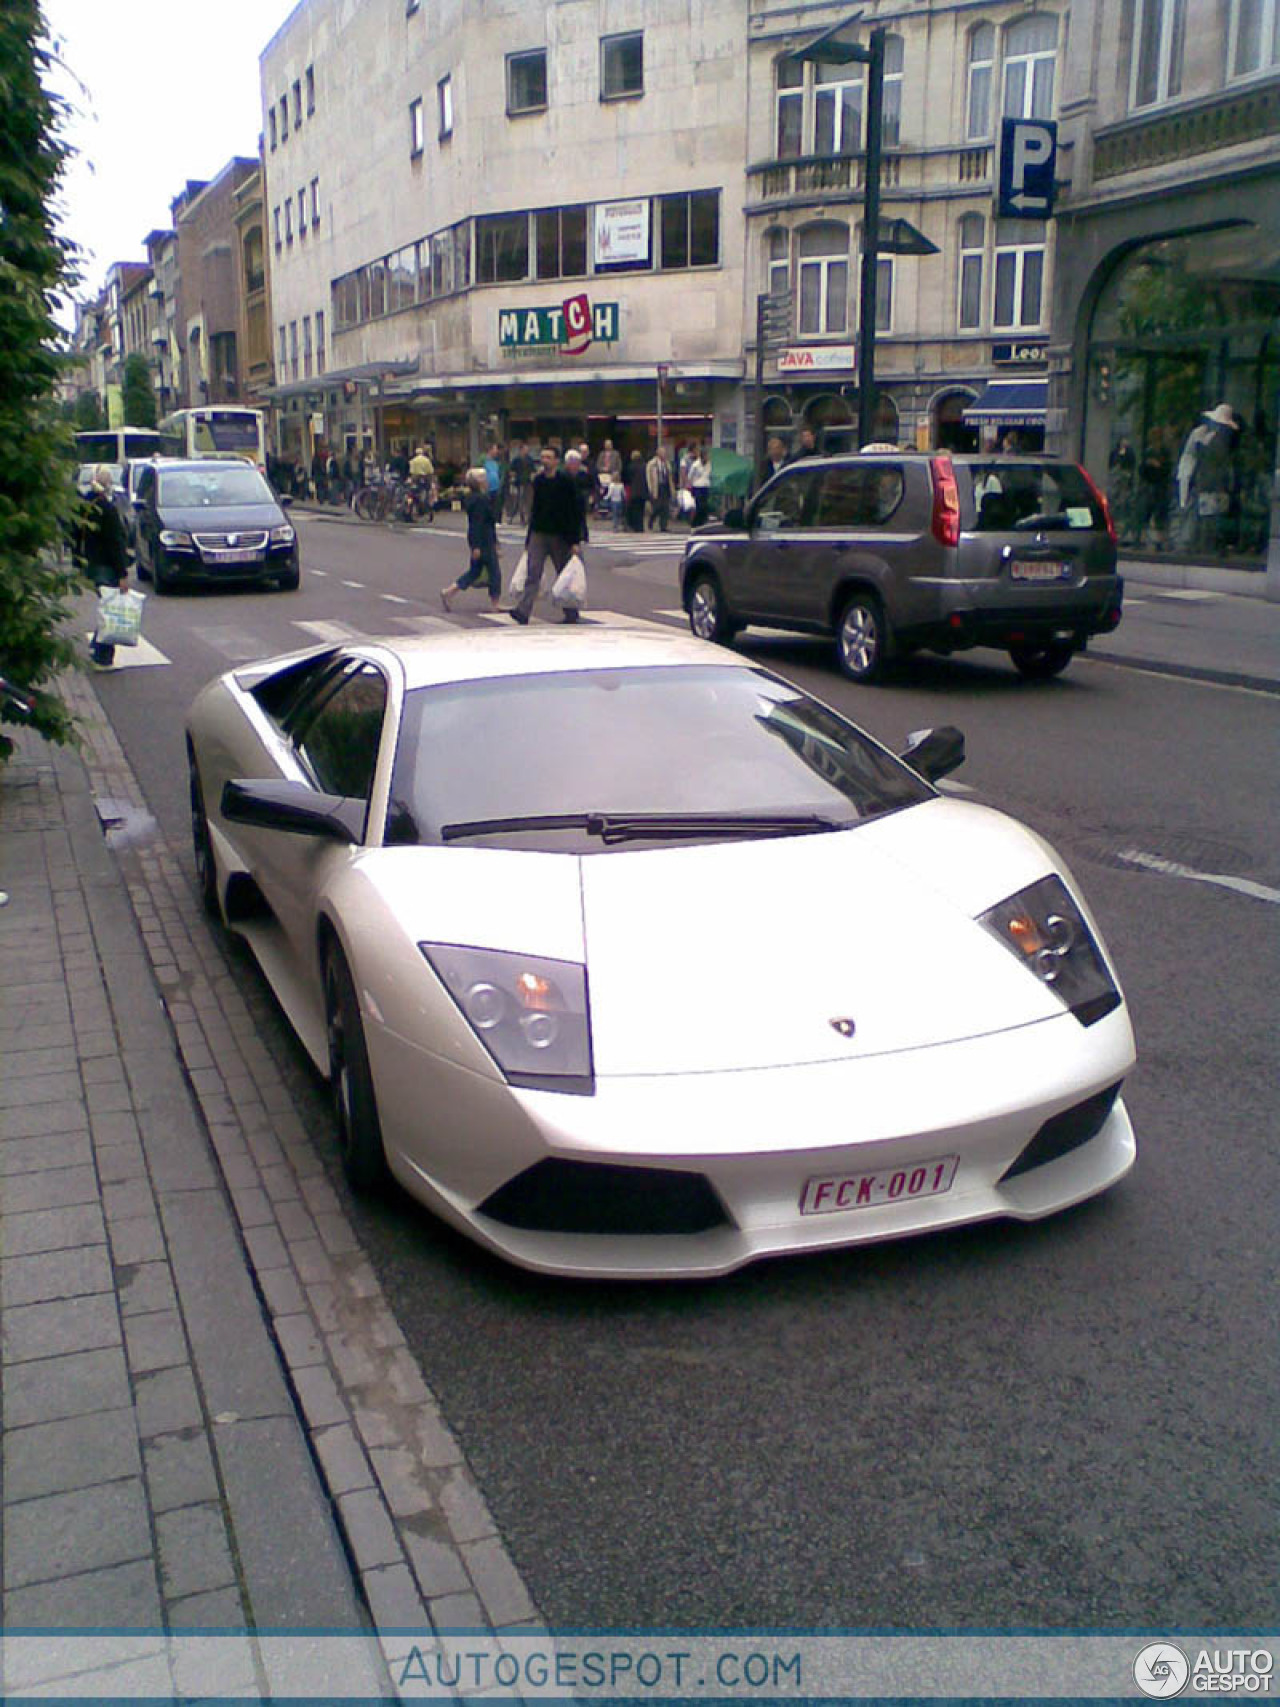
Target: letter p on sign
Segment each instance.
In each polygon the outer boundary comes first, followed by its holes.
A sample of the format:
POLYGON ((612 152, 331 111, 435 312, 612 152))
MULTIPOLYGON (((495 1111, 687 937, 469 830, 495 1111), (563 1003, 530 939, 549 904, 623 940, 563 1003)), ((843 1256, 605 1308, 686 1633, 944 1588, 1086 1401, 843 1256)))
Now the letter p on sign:
POLYGON ((1056 121, 1005 118, 1002 122, 998 217, 1044 220, 1052 216, 1056 159, 1056 121))

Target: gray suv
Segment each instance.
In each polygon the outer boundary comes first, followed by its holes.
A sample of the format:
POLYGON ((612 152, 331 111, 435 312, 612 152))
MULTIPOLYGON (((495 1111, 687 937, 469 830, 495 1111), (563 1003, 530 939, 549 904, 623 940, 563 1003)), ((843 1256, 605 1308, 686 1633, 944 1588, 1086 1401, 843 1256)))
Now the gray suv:
POLYGON ((1111 632, 1121 620, 1123 583, 1116 571, 1115 534, 1105 499, 1080 465, 1046 456, 1009 457, 868 451, 851 455, 805 458, 783 468, 741 509, 690 535, 681 570, 682 601, 696 636, 726 644, 747 624, 834 636, 839 667, 848 678, 867 683, 880 675, 887 661, 922 648, 947 653, 980 645, 1005 648, 1023 676, 1043 679, 1060 673, 1093 634, 1111 632))

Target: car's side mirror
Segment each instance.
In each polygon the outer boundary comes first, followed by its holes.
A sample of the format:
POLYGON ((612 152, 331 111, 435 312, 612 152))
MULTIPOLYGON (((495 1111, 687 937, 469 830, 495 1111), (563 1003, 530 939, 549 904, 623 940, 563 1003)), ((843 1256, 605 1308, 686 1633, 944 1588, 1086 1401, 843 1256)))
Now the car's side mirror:
POLYGON ((294 502, 292 495, 278 495, 277 502, 285 509, 291 508, 294 502))
POLYGON ((965 741, 963 733, 953 726, 941 726, 937 728, 917 731, 908 736, 906 747, 899 756, 902 761, 927 781, 935 781, 951 773, 965 762, 965 741))
POLYGON ((347 844, 359 844, 363 839, 366 810, 365 800, 319 793, 299 781, 246 779, 229 781, 224 785, 220 812, 226 820, 255 827, 335 840, 347 844))

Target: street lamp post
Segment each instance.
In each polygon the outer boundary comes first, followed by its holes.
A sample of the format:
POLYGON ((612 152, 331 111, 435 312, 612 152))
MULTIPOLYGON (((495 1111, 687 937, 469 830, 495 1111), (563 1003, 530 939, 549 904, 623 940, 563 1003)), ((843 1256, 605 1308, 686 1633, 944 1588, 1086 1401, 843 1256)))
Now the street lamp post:
POLYGON ((861 265, 858 386, 860 446, 873 442, 876 408, 875 359, 882 147, 883 82, 886 32, 879 27, 870 33, 867 51, 868 63, 863 234, 861 265))

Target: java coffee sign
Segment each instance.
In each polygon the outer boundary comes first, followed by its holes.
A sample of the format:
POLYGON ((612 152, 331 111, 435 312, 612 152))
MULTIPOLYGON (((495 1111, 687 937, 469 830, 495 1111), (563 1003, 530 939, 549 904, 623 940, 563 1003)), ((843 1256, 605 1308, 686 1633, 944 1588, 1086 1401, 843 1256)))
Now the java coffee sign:
POLYGON ((519 308, 500 311, 499 316, 499 347, 511 352, 535 348, 552 348, 568 355, 582 354, 593 342, 614 343, 618 339, 619 307, 617 303, 591 303, 587 295, 582 293, 566 300, 558 307, 519 308))

